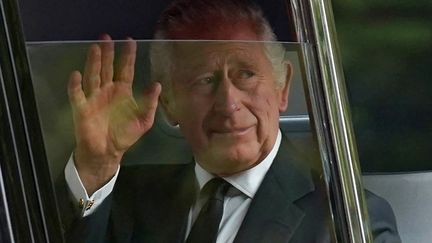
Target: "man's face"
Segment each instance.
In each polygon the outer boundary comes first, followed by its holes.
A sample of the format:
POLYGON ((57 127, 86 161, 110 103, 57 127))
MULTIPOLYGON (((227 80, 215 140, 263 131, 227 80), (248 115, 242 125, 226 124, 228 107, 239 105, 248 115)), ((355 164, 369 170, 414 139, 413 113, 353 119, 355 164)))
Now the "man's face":
MULTIPOLYGON (((172 95, 165 105, 172 119, 179 124, 184 135, 191 146, 196 159, 205 170, 220 175, 230 175, 251 168, 265 158, 272 148, 277 135, 279 124, 279 113, 287 108, 288 83, 282 86, 276 84, 271 64, 267 57, 262 43, 232 42, 195 42, 193 43, 176 43, 174 50, 174 68, 172 72, 172 95)), ((235 39, 238 35, 243 40, 247 38, 256 40, 256 34, 242 30, 233 32, 227 31, 229 39, 235 39)))

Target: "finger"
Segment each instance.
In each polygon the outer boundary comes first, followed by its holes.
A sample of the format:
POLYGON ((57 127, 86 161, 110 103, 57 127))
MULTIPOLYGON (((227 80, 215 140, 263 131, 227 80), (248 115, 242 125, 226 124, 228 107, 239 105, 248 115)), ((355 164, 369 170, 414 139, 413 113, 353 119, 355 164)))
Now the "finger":
POLYGON ((99 89, 100 85, 101 58, 101 50, 99 45, 95 44, 94 44, 90 46, 88 53, 84 71, 83 82, 83 88, 84 92, 87 96, 90 95, 99 89))
POLYGON ((144 91, 143 102, 143 106, 141 112, 141 114, 139 115, 141 126, 146 130, 150 129, 153 124, 156 111, 158 103, 158 99, 161 92, 161 84, 157 82, 155 82, 148 88, 144 91))
POLYGON ((104 34, 99 38, 103 41, 100 46, 101 46, 101 72, 100 74, 101 86, 103 86, 107 84, 112 82, 113 78, 113 72, 114 50, 114 44, 111 38, 108 34, 104 34))
POLYGON ((82 106, 82 105, 86 103, 86 98, 82 88, 82 77, 80 72, 79 71, 75 71, 73 72, 72 72, 69 78, 68 85, 68 92, 69 100, 73 108, 82 106))
POLYGON ((122 52, 119 63, 119 67, 118 74, 116 80, 119 81, 128 83, 131 87, 133 81, 134 75, 134 70, 136 55, 136 48, 137 50, 136 42, 130 38, 128 38, 125 44, 122 49, 122 52))

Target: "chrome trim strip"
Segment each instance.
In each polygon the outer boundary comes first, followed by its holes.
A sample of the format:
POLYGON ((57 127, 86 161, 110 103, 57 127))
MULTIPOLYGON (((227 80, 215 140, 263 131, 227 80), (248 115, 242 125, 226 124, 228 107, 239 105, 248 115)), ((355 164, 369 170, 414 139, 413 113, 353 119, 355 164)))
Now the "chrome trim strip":
POLYGON ((315 134, 318 144, 323 172, 323 176, 326 184, 326 190, 329 200, 328 205, 333 219, 333 223, 330 232, 330 238, 337 242, 348 242, 350 238, 347 227, 348 227, 345 215, 345 205, 342 199, 338 171, 334 161, 334 154, 329 129, 324 96, 321 86, 322 86, 320 77, 318 60, 315 47, 316 43, 311 20, 311 13, 308 1, 298 0, 286 0, 291 6, 298 41, 302 43, 301 49, 304 60, 304 70, 306 75, 306 79, 305 87, 308 91, 308 97, 310 101, 309 114, 311 117, 309 127, 313 133, 315 129, 315 134))
POLYGON ((310 122, 309 117, 308 115, 289 115, 287 116, 281 116, 279 119, 279 125, 280 129, 284 132, 293 133, 298 133, 298 132, 302 133, 307 132, 311 132, 310 122))
POLYGON ((345 204, 345 208, 350 234, 351 242, 372 242, 370 232, 367 212, 367 208, 364 197, 356 145, 353 130, 351 123, 351 118, 342 69, 342 65, 340 61, 333 15, 330 0, 310 0, 312 22, 316 38, 318 57, 326 103, 326 107, 328 111, 329 123, 337 164, 341 179, 343 199, 345 204))
POLYGON ((6 197, 6 193, 4 185, 3 174, 3 173, 0 167, 0 195, 2 199, 4 208, 3 207, 4 212, 7 222, 7 230, 9 235, 10 243, 14 243, 15 241, 12 229, 12 225, 11 223, 9 209, 8 202, 6 197))
POLYGON ((309 123, 309 115, 288 115, 286 116, 282 116, 279 118, 279 122, 298 122, 309 123))

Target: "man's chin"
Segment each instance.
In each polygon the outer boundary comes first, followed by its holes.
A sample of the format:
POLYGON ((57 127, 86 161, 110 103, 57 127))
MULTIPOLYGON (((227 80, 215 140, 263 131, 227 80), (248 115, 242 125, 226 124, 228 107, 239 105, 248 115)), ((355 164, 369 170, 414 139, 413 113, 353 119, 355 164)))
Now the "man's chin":
POLYGON ((240 146, 242 147, 231 148, 221 148, 212 151, 211 155, 206 158, 205 160, 213 173, 220 175, 229 175, 237 173, 248 169, 256 165, 258 161, 259 157, 254 148, 247 146, 240 146))

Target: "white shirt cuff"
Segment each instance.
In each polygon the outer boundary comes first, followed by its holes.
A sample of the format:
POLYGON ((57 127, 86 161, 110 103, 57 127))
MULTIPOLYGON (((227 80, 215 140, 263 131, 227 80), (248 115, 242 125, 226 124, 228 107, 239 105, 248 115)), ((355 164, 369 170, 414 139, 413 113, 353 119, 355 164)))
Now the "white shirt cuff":
POLYGON ((95 211, 98 207, 104 200, 112 191, 114 187, 120 169, 120 165, 112 179, 99 189, 90 196, 89 197, 85 188, 82 183, 77 170, 74 163, 73 154, 72 154, 69 159, 64 171, 65 175, 65 179, 73 200, 81 211, 81 216, 84 217, 89 215, 95 211))

